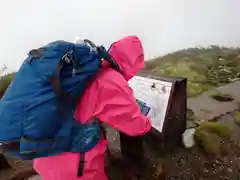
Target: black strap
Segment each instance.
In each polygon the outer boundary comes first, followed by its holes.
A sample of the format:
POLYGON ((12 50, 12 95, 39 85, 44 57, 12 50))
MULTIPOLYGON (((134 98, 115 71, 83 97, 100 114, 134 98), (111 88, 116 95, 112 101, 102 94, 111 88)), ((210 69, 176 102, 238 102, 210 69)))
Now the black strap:
MULTIPOLYGON (((101 131, 103 134, 104 141, 105 140, 107 140, 107 132, 102 123, 100 121, 100 127, 101 131)), ((108 156, 111 156, 111 153, 108 147, 108 144, 107 146, 106 149, 107 147, 106 151, 108 156)))
POLYGON ((41 48, 37 48, 39 49, 33 49, 27 54, 31 57, 28 58, 28 63, 31 64, 34 59, 40 59, 43 55, 43 49, 41 48))
POLYGON ((116 70, 121 73, 122 73, 122 72, 119 66, 115 60, 113 59, 105 48, 104 46, 96 46, 94 43, 87 39, 84 39, 84 42, 88 43, 91 47, 96 49, 99 54, 101 58, 109 62, 112 68, 116 70))
POLYGON ((71 103, 71 97, 69 93, 65 92, 61 89, 60 80, 60 72, 64 65, 64 59, 61 59, 59 63, 56 68, 56 74, 52 76, 48 76, 48 79, 51 84, 53 88, 53 90, 56 96, 58 107, 60 111, 60 112, 64 112, 61 110, 64 110, 64 105, 71 103))
POLYGON ((104 128, 102 123, 100 121, 99 124, 101 131, 102 131, 104 140, 107 140, 107 135, 106 137, 107 132, 105 128, 104 128))
POLYGON ((117 63, 110 55, 103 46, 99 46, 98 48, 97 46, 97 49, 102 58, 103 59, 109 62, 112 68, 116 70, 120 73, 122 73, 122 72, 118 64, 117 63))
POLYGON ((80 156, 78 168, 77 175, 77 177, 81 177, 83 174, 84 165, 85 157, 85 153, 81 153, 80 156))

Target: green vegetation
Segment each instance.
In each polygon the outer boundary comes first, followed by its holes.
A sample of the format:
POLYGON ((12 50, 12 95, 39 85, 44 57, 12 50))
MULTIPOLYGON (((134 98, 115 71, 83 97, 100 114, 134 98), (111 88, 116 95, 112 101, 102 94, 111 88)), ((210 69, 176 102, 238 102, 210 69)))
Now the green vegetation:
POLYGON ((188 78, 188 95, 193 96, 197 95, 205 91, 213 88, 219 86, 232 82, 236 80, 240 77, 240 48, 221 48, 217 46, 212 46, 208 48, 192 48, 181 50, 147 62, 144 70, 142 72, 155 75, 170 76, 177 76, 184 77, 188 78))
POLYGON ((190 121, 194 121, 195 119, 195 115, 193 111, 191 109, 187 108, 187 120, 190 121))
POLYGON ((2 97, 2 96, 8 87, 12 80, 15 74, 16 73, 10 73, 8 74, 7 74, 3 76, 0 77, 0 97, 2 97))
POLYGON ((223 124, 215 122, 205 122, 201 124, 198 128, 199 130, 203 130, 211 133, 214 133, 223 138, 229 138, 231 134, 231 132, 229 128, 223 124))
POLYGON ((208 153, 213 154, 217 154, 221 153, 221 145, 224 139, 226 139, 230 138, 231 134, 231 132, 229 128, 227 126, 220 123, 214 122, 205 122, 200 125, 200 126, 196 128, 195 137, 196 140, 198 144, 199 145, 208 153))
POLYGON ((236 112, 235 117, 235 121, 238 126, 240 126, 240 112, 236 112))

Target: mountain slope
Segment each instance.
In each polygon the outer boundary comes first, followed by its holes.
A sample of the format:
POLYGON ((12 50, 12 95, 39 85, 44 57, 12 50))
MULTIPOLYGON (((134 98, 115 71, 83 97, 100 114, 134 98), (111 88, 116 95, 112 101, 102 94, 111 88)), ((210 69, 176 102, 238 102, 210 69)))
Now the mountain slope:
POLYGON ((153 75, 168 76, 179 76, 188 78, 188 96, 194 96, 214 87, 223 85, 232 82, 236 80, 240 77, 240 48, 230 48, 214 46, 211 46, 207 48, 191 48, 180 50, 176 52, 157 58, 147 62, 145 68, 142 72, 153 75))

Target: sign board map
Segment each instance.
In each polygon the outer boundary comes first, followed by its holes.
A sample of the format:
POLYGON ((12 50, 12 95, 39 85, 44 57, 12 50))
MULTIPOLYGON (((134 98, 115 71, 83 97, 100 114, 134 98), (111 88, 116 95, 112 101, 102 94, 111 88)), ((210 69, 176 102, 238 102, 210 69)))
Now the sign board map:
POLYGON ((136 76, 129 81, 129 85, 133 90, 134 95, 138 101, 139 101, 143 102, 149 111, 146 112, 146 116, 151 120, 152 124, 153 127, 160 132, 162 132, 165 118, 168 105, 172 87, 172 83, 170 82, 163 81, 146 77, 136 76))

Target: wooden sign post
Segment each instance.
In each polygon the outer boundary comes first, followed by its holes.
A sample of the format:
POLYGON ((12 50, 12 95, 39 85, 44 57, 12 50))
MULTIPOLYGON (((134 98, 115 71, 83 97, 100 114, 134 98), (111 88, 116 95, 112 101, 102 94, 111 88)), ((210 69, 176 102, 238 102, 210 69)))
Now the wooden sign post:
POLYGON ((165 77, 156 77, 150 76, 144 75, 146 76, 136 76, 129 81, 129 85, 133 90, 134 95, 136 99, 144 103, 150 109, 146 116, 151 120, 152 126, 152 130, 147 135, 140 137, 130 137, 124 134, 120 133, 120 143, 122 155, 135 161, 141 161, 143 157, 144 152, 143 148, 143 144, 144 140, 148 142, 154 143, 154 146, 159 146, 162 142, 171 144, 176 143, 181 141, 181 134, 186 130, 187 114, 187 78, 165 77))
POLYGON ((3 170, 10 169, 11 167, 7 160, 7 159, 4 155, 0 153, 0 171, 3 170))

